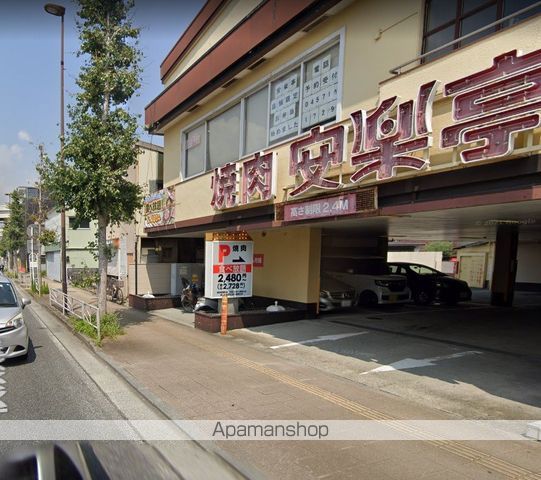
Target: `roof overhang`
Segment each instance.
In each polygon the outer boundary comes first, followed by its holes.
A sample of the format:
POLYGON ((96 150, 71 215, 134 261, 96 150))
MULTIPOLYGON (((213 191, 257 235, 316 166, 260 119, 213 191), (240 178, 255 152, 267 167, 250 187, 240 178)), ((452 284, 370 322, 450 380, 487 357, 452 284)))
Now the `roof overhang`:
POLYGON ((261 3, 258 8, 243 20, 149 104, 145 110, 145 124, 150 133, 158 133, 167 124, 243 71, 281 43, 313 22, 342 0, 297 0, 293 2, 286 0, 268 0, 261 3))

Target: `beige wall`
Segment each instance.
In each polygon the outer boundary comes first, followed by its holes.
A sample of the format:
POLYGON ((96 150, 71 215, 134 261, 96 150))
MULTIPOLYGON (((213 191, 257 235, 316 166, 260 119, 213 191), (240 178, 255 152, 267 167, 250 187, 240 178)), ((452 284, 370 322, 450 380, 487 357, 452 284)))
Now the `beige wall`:
MULTIPOLYGON (((148 292, 154 294, 169 294, 171 286, 171 263, 157 263, 155 264, 138 265, 137 269, 138 275, 138 294, 142 295, 148 292)), ((135 265, 129 265, 128 268, 129 293, 132 294, 135 292, 135 265)))
POLYGON ((516 278, 516 282, 533 283, 541 284, 541 243, 537 242, 530 243, 519 243, 518 250, 518 265, 516 278))
POLYGON ((203 33, 184 57, 167 76, 164 80, 164 85, 168 86, 185 71, 217 42, 243 18, 247 15, 259 4, 261 0, 230 0, 212 23, 203 33))
POLYGON ((264 254, 264 267, 254 269, 253 295, 300 302, 305 303, 316 303, 319 299, 319 273, 321 242, 321 233, 319 229, 305 228, 287 228, 256 232, 249 232, 254 241, 254 254, 264 254))

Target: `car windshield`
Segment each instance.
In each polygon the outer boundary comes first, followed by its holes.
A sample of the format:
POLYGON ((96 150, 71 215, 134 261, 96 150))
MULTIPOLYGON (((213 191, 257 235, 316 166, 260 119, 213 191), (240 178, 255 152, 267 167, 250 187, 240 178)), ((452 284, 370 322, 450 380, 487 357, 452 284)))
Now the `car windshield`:
POLYGON ((0 307, 13 307, 17 305, 16 297, 10 284, 6 283, 0 283, 0 307))

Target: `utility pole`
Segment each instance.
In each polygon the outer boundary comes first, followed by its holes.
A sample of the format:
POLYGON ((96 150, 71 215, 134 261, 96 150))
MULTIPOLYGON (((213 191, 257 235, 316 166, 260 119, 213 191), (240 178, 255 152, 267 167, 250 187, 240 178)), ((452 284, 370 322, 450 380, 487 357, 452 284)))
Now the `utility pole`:
MULTIPOLYGON (((44 220, 42 200, 42 182, 41 175, 40 173, 38 183, 38 247, 38 290, 40 297, 42 293, 42 284, 41 261, 41 243, 42 223, 44 220)), ((40 164, 42 164, 44 160, 44 147, 42 143, 38 146, 40 154, 40 164)))

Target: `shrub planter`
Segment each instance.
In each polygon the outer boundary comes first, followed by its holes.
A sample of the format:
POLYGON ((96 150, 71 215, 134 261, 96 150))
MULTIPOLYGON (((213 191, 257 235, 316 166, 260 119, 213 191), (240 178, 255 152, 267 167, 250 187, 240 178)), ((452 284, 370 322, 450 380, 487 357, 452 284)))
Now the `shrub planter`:
POLYGON ((157 295, 153 298, 146 298, 140 295, 129 294, 129 306, 137 309, 146 311, 163 309, 170 308, 176 308, 181 307, 181 296, 163 295, 157 295))

